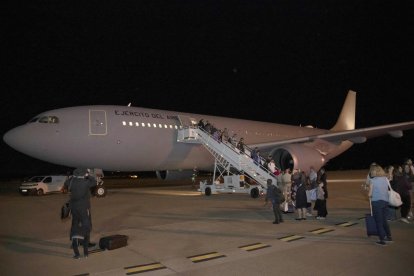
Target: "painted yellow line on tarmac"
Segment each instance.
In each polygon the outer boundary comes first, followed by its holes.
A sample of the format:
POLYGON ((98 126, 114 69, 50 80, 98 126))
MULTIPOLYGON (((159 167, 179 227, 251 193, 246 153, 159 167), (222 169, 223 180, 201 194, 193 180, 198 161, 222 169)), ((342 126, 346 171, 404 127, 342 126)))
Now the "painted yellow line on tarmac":
POLYGON ((287 236, 285 237, 279 238, 279 240, 287 242, 289 242, 297 240, 304 238, 303 236, 295 235, 289 235, 291 236, 287 236))
POLYGON ((257 243, 248 245, 241 246, 238 248, 243 249, 247 251, 252 251, 264 248, 270 247, 270 245, 260 243, 257 243))
POLYGON ((347 227, 352 226, 358 224, 355 222, 344 222, 336 224, 338 226, 347 227))
POLYGON ((98 249, 89 250, 88 253, 91 254, 92 254, 104 251, 104 249, 96 248, 98 249))
POLYGON ((207 253, 200 255, 198 255, 187 257, 189 259, 193 262, 196 263, 211 260, 219 258, 226 257, 226 256, 217 252, 209 252, 211 253, 207 253))
POLYGON ((315 229, 308 232, 310 232, 314 234, 321 234, 329 232, 334 231, 334 229, 326 228, 318 228, 320 229, 315 229))
POLYGON ((126 271, 126 275, 131 275, 145 272, 157 270, 161 269, 165 269, 166 267, 160 263, 149 263, 151 264, 146 264, 135 266, 126 267, 124 268, 126 271))

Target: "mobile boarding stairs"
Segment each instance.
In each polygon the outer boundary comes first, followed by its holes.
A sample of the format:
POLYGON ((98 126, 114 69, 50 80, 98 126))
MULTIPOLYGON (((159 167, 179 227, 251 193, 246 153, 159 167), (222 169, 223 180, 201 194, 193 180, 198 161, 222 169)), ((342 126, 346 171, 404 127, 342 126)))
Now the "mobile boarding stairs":
POLYGON ((226 141, 219 141, 213 138, 205 129, 192 126, 190 127, 184 127, 178 130, 178 134, 177 141, 187 143, 196 143, 201 144, 212 154, 215 159, 214 173, 212 184, 205 181, 201 181, 199 190, 206 195, 210 195, 213 193, 249 193, 251 197, 256 198, 260 195, 266 192, 267 186, 267 179, 271 179, 276 186, 277 181, 275 175, 266 168, 259 164, 256 164, 250 156, 250 150, 246 145, 243 153, 232 144, 226 141), (245 175, 254 180, 254 184, 248 184, 244 182, 245 175), (221 176, 224 180, 224 183, 220 183, 221 176))

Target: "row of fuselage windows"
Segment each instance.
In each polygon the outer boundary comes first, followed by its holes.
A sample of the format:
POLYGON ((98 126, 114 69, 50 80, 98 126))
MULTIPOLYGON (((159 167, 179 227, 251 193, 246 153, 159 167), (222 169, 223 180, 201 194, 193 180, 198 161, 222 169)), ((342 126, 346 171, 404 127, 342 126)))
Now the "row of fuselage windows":
POLYGON ((132 122, 130 121, 131 122, 122 121, 123 126, 140 127, 148 127, 170 129, 182 129, 182 126, 173 125, 169 124, 170 125, 157 123, 132 122))

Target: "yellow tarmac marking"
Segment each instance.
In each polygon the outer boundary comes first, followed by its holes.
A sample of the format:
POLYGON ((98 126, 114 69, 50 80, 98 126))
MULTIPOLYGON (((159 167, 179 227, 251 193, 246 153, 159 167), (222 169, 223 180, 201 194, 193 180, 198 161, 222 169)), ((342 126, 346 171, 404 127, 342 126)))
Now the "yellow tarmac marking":
POLYGON ((92 254, 97 253, 105 250, 103 249, 98 248, 96 249, 91 250, 87 253, 92 254))
POLYGON ((141 265, 128 267, 123 268, 126 270, 126 275, 131 275, 145 272, 157 270, 161 269, 165 269, 166 267, 160 263, 152 263, 148 264, 141 265))
POLYGON ((355 222, 345 222, 336 224, 338 226, 347 227, 352 226, 358 224, 355 222))
POLYGON ((285 237, 279 238, 279 240, 287 242, 292 242, 290 241, 298 240, 304 238, 303 236, 295 235, 289 235, 291 236, 287 236, 285 237))
POLYGON ((310 232, 314 234, 321 234, 329 232, 334 231, 334 229, 324 228, 321 228, 317 229, 309 231, 310 232))
POLYGON ((270 247, 270 245, 268 245, 260 243, 254 243, 256 244, 252 244, 238 247, 241 249, 243 249, 247 251, 252 251, 264 248, 270 247))
POLYGON ((226 257, 226 256, 221 254, 217 252, 210 252, 205 254, 193 256, 187 257, 189 259, 193 262, 196 263, 211 260, 219 258, 226 257))

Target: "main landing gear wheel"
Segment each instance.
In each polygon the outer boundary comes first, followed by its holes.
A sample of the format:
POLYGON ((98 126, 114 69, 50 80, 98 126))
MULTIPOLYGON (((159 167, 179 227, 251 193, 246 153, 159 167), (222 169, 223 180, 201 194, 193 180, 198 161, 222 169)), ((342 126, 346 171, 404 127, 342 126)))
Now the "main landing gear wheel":
POLYGON ((210 187, 207 187, 205 190, 205 194, 206 196, 210 196, 212 192, 210 187))
POLYGON ((259 192, 258 188, 253 188, 250 192, 251 197, 254 198, 258 198, 259 196, 259 192))

